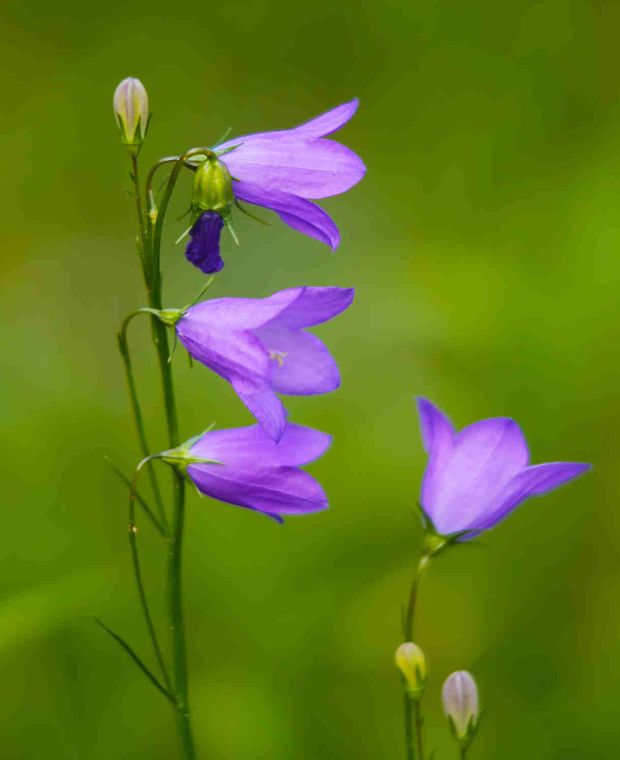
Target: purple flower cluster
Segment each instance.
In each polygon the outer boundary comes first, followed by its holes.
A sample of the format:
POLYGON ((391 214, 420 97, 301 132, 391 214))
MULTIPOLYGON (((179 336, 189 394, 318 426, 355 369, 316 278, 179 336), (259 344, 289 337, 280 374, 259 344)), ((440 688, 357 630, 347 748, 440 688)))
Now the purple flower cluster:
MULTIPOLYGON (((200 491, 219 499, 277 517, 324 509, 328 502, 320 485, 298 467, 319 457, 329 445, 330 437, 321 432, 290 424, 280 396, 322 394, 336 389, 340 382, 338 366, 323 343, 305 329, 330 320, 351 306, 354 290, 334 287, 300 287, 277 292, 265 299, 222 298, 200 303, 185 310, 175 324, 177 336, 191 356, 228 381, 259 424, 248 428, 210 432, 184 450, 193 462, 185 470, 200 491)), ((312 201, 345 192, 362 179, 366 168, 358 156, 345 146, 325 138, 352 118, 359 103, 355 99, 293 129, 242 136, 220 145, 197 170, 195 184, 194 221, 186 251, 187 258, 207 274, 223 268, 219 245, 220 232, 230 221, 231 204, 239 200, 274 210, 285 224, 336 249, 340 235, 334 221, 312 201)), ((519 426, 509 418, 484 419, 457 433, 446 416, 426 399, 418 399, 423 441, 430 456, 422 488, 421 506, 430 529, 437 536, 452 540, 467 540, 492 527, 527 498, 547 492, 585 472, 589 465, 567 462, 530 466, 527 445, 519 426)))

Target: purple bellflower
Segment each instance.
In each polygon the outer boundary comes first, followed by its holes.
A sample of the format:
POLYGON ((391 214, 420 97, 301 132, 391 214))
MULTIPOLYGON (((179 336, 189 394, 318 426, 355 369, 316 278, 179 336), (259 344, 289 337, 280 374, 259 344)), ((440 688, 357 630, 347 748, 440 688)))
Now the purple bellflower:
POLYGON ((182 464, 186 461, 185 472, 200 492, 218 500, 262 512, 281 521, 283 515, 303 514, 323 510, 328 507, 327 497, 322 487, 312 476, 300 469, 300 465, 308 464, 323 455, 331 443, 331 435, 309 428, 288 423, 277 445, 259 425, 241 428, 209 431, 179 449, 168 452, 171 462, 182 464), (204 459, 212 461, 208 463, 197 461, 204 459))
MULTIPOLYGON (((312 201, 344 193, 360 181, 365 173, 364 163, 352 150, 337 142, 323 138, 339 129, 351 119, 358 107, 358 99, 353 99, 293 129, 252 134, 230 140, 216 147, 213 156, 207 162, 220 164, 220 174, 225 174, 232 183, 232 199, 274 210, 283 222, 297 231, 316 239, 335 250, 340 242, 339 230, 330 216, 312 201)), ((230 220, 230 209, 207 208, 199 203, 197 208, 207 214, 213 209, 216 213, 204 221, 201 217, 194 223, 186 253, 189 260, 208 274, 220 270, 219 239, 222 227, 215 218, 220 212, 228 225, 230 220), (218 269, 211 268, 214 261, 218 269)), ((216 171, 214 166, 210 171, 215 175, 216 171)))
POLYGON ((423 443, 429 457, 422 485, 421 500, 422 510, 439 536, 458 536, 459 540, 467 540, 493 527, 527 498, 546 493, 590 470, 590 465, 576 462, 556 462, 530 466, 528 447, 522 432, 516 422, 509 418, 494 418, 478 421, 457 432, 447 417, 429 401, 423 398, 417 399, 423 443))
POLYGON ((205 301, 187 309, 176 323, 177 337, 193 357, 229 381, 238 395, 273 440, 280 441, 286 426, 286 410, 276 394, 295 395, 322 394, 336 389, 341 382, 337 365, 324 344, 315 336, 306 332, 304 328, 328 321, 346 309, 352 302, 355 290, 335 287, 299 287, 278 292, 265 299, 224 298, 205 301))

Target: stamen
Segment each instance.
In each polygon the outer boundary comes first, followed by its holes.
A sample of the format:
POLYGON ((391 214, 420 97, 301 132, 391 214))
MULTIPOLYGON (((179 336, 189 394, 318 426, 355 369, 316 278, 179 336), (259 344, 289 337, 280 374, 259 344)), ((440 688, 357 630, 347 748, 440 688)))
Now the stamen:
POLYGON ((288 352, 283 352, 270 349, 269 352, 269 356, 270 360, 275 360, 280 368, 284 365, 284 360, 288 354, 288 352))

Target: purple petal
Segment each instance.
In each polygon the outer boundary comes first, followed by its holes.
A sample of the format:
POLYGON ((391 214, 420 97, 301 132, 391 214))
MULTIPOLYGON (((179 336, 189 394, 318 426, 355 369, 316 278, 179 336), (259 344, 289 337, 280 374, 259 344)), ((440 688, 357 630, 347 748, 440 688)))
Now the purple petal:
POLYGON ((197 456, 214 459, 223 463, 240 467, 254 466, 261 468, 276 466, 295 466, 307 464, 321 457, 330 446, 332 438, 329 434, 310 428, 290 423, 286 427, 281 440, 276 444, 259 425, 241 428, 209 431, 191 447, 191 452, 197 456))
POLYGON ((226 502, 262 511, 271 515, 291 514, 318 511, 327 507, 327 498, 320 484, 308 474, 291 465, 306 463, 322 455, 330 443, 330 436, 315 430, 293 425, 288 425, 279 444, 275 444, 259 426, 206 433, 191 449, 194 455, 217 459, 223 464, 215 465, 189 465, 188 474, 203 493, 226 502))
POLYGON ((465 428, 454 437, 454 444, 433 477, 432 497, 425 491, 424 507, 439 532, 444 534, 472 528, 485 521, 485 517, 497 509, 497 500, 506 484, 527 465, 529 456, 526 442, 518 425, 510 418, 495 418, 480 421, 465 428))
POLYGON ((313 119, 291 130, 291 133, 307 138, 321 138, 338 130, 351 119, 356 112, 359 105, 359 100, 355 98, 352 100, 340 105, 313 119))
POLYGON ((261 425, 264 430, 274 441, 278 442, 283 434, 287 421, 287 413, 282 403, 271 388, 266 384, 257 385, 250 378, 238 376, 232 379, 233 388, 241 400, 251 412, 261 425))
POLYGON ((419 397, 417 403, 423 444, 429 456, 423 479, 421 491, 421 506, 435 525, 435 519, 433 515, 442 484, 442 477, 454 443, 454 430, 449 420, 441 411, 425 398, 419 397))
POLYGON ((234 179, 258 185, 266 190, 276 190, 305 198, 318 199, 344 193, 360 181, 366 172, 364 163, 353 151, 337 142, 326 140, 300 140, 253 137, 240 144, 236 140, 237 148, 220 156, 234 179))
POLYGON ((420 421, 420 427, 424 447, 427 453, 431 454, 433 450, 451 446, 453 441, 454 431, 452 424, 445 414, 424 397, 418 397, 416 399, 420 421))
POLYGON ((276 190, 267 190, 263 187, 246 182, 233 181, 233 187, 235 194, 238 199, 274 210, 283 222, 294 229, 327 245, 335 250, 340 241, 340 235, 337 227, 329 215, 316 205, 302 198, 276 190))
POLYGON ((177 332, 179 339, 191 356, 230 382, 242 377, 255 390, 266 384, 270 372, 269 359, 261 342, 249 332, 219 331, 216 325, 185 321, 184 317, 177 325, 177 332))
POLYGON ((257 330, 256 334, 270 354, 271 362, 271 385, 276 392, 292 395, 306 395, 330 392, 340 385, 340 374, 336 363, 323 343, 316 336, 297 330, 292 330, 279 324, 277 320, 257 330))
POLYGON ((238 469, 233 467, 213 465, 190 465, 187 472, 201 492, 218 500, 264 512, 271 515, 300 514, 323 510, 328 507, 327 497, 322 487, 312 476, 301 470, 286 467, 261 470, 238 469))
POLYGON ((207 211, 202 214, 195 223, 190 232, 190 241, 187 245, 185 253, 188 260, 206 274, 213 274, 223 269, 224 263, 220 255, 220 237, 224 222, 221 216, 213 211, 207 211))
POLYGON ((292 139, 297 142, 301 137, 305 140, 323 137, 336 131, 351 119, 357 110, 359 103, 358 98, 340 105, 329 111, 294 128, 283 130, 256 133, 232 139, 218 146, 216 150, 221 151, 236 146, 241 142, 245 143, 249 141, 269 139, 279 140, 292 139))
POLYGON ((181 339, 185 336, 204 337, 207 341, 210 334, 223 332, 255 329, 274 319, 292 303, 296 301, 304 292, 304 287, 282 290, 264 299, 248 298, 223 298, 204 301, 189 308, 177 325, 177 331, 181 339))
POLYGON ((329 320, 346 310, 353 302, 355 292, 353 288, 326 287, 307 287, 299 288, 297 297, 293 300, 274 318, 273 322, 291 328, 302 328, 320 324, 329 320))
POLYGON ((591 469, 591 465, 582 463, 566 462, 544 464, 528 467, 512 478, 502 491, 501 495, 502 499, 496 510, 485 516, 485 520, 475 527, 481 530, 490 528, 502 519, 526 499, 532 496, 544 494, 578 477, 591 469))

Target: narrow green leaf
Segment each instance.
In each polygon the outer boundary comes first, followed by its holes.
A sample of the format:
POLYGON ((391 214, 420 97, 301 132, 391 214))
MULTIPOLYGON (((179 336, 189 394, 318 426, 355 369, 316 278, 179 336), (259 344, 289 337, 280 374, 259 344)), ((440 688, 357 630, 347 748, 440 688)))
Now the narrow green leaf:
POLYGON ((95 618, 96 623, 100 626, 119 644, 151 682, 171 703, 176 704, 175 698, 160 682, 129 645, 121 637, 108 627, 99 619, 95 618))

